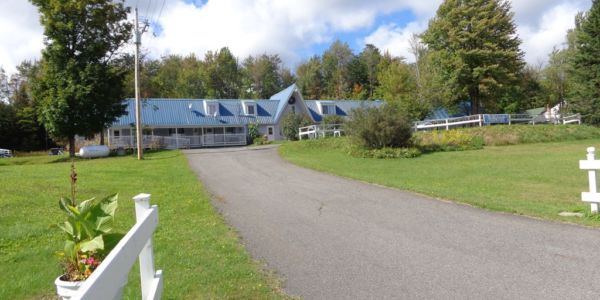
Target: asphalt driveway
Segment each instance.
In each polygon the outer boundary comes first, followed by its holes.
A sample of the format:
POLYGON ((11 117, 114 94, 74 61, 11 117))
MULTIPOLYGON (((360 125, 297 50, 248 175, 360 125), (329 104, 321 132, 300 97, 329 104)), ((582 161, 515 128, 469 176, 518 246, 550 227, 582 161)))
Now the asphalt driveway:
POLYGON ((282 278, 286 293, 308 299, 600 299, 600 230, 548 222, 528 218, 493 212, 325 174, 291 165, 278 156, 276 146, 254 148, 234 148, 185 150, 190 165, 213 196, 213 202, 231 226, 238 230, 243 243, 254 258, 264 262, 282 278))

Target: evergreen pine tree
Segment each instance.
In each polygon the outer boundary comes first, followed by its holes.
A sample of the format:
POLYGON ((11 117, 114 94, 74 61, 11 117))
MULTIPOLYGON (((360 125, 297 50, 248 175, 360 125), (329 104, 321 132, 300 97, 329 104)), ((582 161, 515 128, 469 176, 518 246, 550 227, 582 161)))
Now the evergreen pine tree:
POLYGON ((446 0, 440 6, 435 17, 430 21, 429 27, 421 37, 432 52, 432 57, 442 68, 442 76, 452 93, 454 102, 469 99, 471 103, 471 114, 480 114, 480 107, 485 106, 489 112, 495 110, 495 103, 511 84, 515 83, 524 65, 522 60, 523 54, 519 49, 520 41, 517 36, 509 1, 500 0, 446 0))
POLYGON ((580 15, 576 18, 575 39, 574 46, 575 50, 572 56, 573 75, 573 87, 571 90, 571 109, 582 114, 583 120, 588 123, 596 124, 600 124, 600 17, 600 1, 594 0, 590 9, 587 13, 580 15))

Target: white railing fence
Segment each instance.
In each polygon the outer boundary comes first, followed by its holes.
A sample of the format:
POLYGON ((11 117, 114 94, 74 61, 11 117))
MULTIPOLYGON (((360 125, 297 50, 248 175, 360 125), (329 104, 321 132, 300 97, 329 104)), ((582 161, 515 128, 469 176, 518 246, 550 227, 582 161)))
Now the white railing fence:
POLYGON ((344 131, 343 124, 323 124, 321 125, 312 125, 304 127, 299 128, 298 136, 301 141, 305 137, 311 139, 322 137, 331 136, 340 136, 344 131))
POLYGON ((121 240, 93 273, 82 285, 72 299, 113 299, 119 296, 119 292, 137 258, 139 257, 142 298, 143 300, 160 299, 163 287, 162 270, 155 272, 152 245, 152 235, 158 224, 158 209, 156 205, 150 206, 150 194, 140 194, 134 197, 136 213, 136 223, 121 240))
POLYGON ((600 193, 597 192, 597 184, 596 171, 600 169, 600 160, 595 160, 595 147, 587 147, 587 160, 579 160, 580 169, 584 170, 588 170, 589 192, 582 192, 581 197, 582 197, 582 201, 590 203, 592 213, 598 213, 598 208, 600 201, 600 193))
POLYGON ((468 124, 481 126, 495 124, 506 124, 511 125, 517 123, 526 123, 534 125, 539 124, 569 124, 576 123, 581 124, 581 114, 576 114, 564 117, 560 116, 547 116, 543 115, 533 116, 526 114, 480 114, 478 115, 474 115, 462 117, 418 121, 414 123, 415 130, 421 130, 443 128, 447 130, 454 126, 464 126, 468 124))

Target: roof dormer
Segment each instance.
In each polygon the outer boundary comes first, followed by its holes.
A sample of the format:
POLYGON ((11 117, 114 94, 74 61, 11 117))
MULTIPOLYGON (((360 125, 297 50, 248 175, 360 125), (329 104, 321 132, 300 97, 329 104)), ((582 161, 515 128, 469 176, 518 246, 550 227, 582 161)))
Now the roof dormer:
POLYGON ((211 116, 215 117, 219 115, 219 102, 215 100, 204 100, 204 109, 206 116, 211 116))
POLYGON ((256 116, 257 114, 257 105, 255 101, 251 100, 245 100, 247 101, 242 101, 243 111, 244 115, 249 116, 256 116))

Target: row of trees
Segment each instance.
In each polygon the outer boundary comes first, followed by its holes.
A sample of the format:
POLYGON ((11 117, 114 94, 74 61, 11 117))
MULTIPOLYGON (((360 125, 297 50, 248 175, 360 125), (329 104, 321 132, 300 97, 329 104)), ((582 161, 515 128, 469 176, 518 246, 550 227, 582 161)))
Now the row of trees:
MULTIPOLYGON (((315 55, 300 63, 293 72, 285 67, 277 54, 266 54, 239 59, 227 48, 207 52, 204 57, 171 55, 156 59, 143 59, 141 71, 142 98, 267 98, 296 81, 306 99, 382 99, 394 103, 412 119, 423 119, 434 107, 454 108, 458 102, 469 101, 472 113, 521 112, 526 109, 554 104, 567 100, 569 110, 582 113, 587 123, 600 124, 600 59, 600 3, 594 0, 591 10, 576 17, 576 27, 567 33, 568 47, 553 50, 546 65, 525 65, 509 2, 504 0, 444 0, 424 34, 413 36, 410 42, 414 62, 382 52, 373 45, 367 45, 358 53, 354 53, 347 43, 335 41, 320 55, 315 55)), ((47 44, 40 62, 24 62, 10 79, 0 72, 0 113, 0 142, 2 146, 30 150, 46 145, 46 131, 53 137, 72 142, 75 135, 88 135, 98 132, 123 113, 122 98, 133 97, 133 57, 117 52, 131 38, 131 24, 124 21, 128 12, 122 1, 102 0, 65 1, 53 0, 29 0, 39 8, 47 44)))

